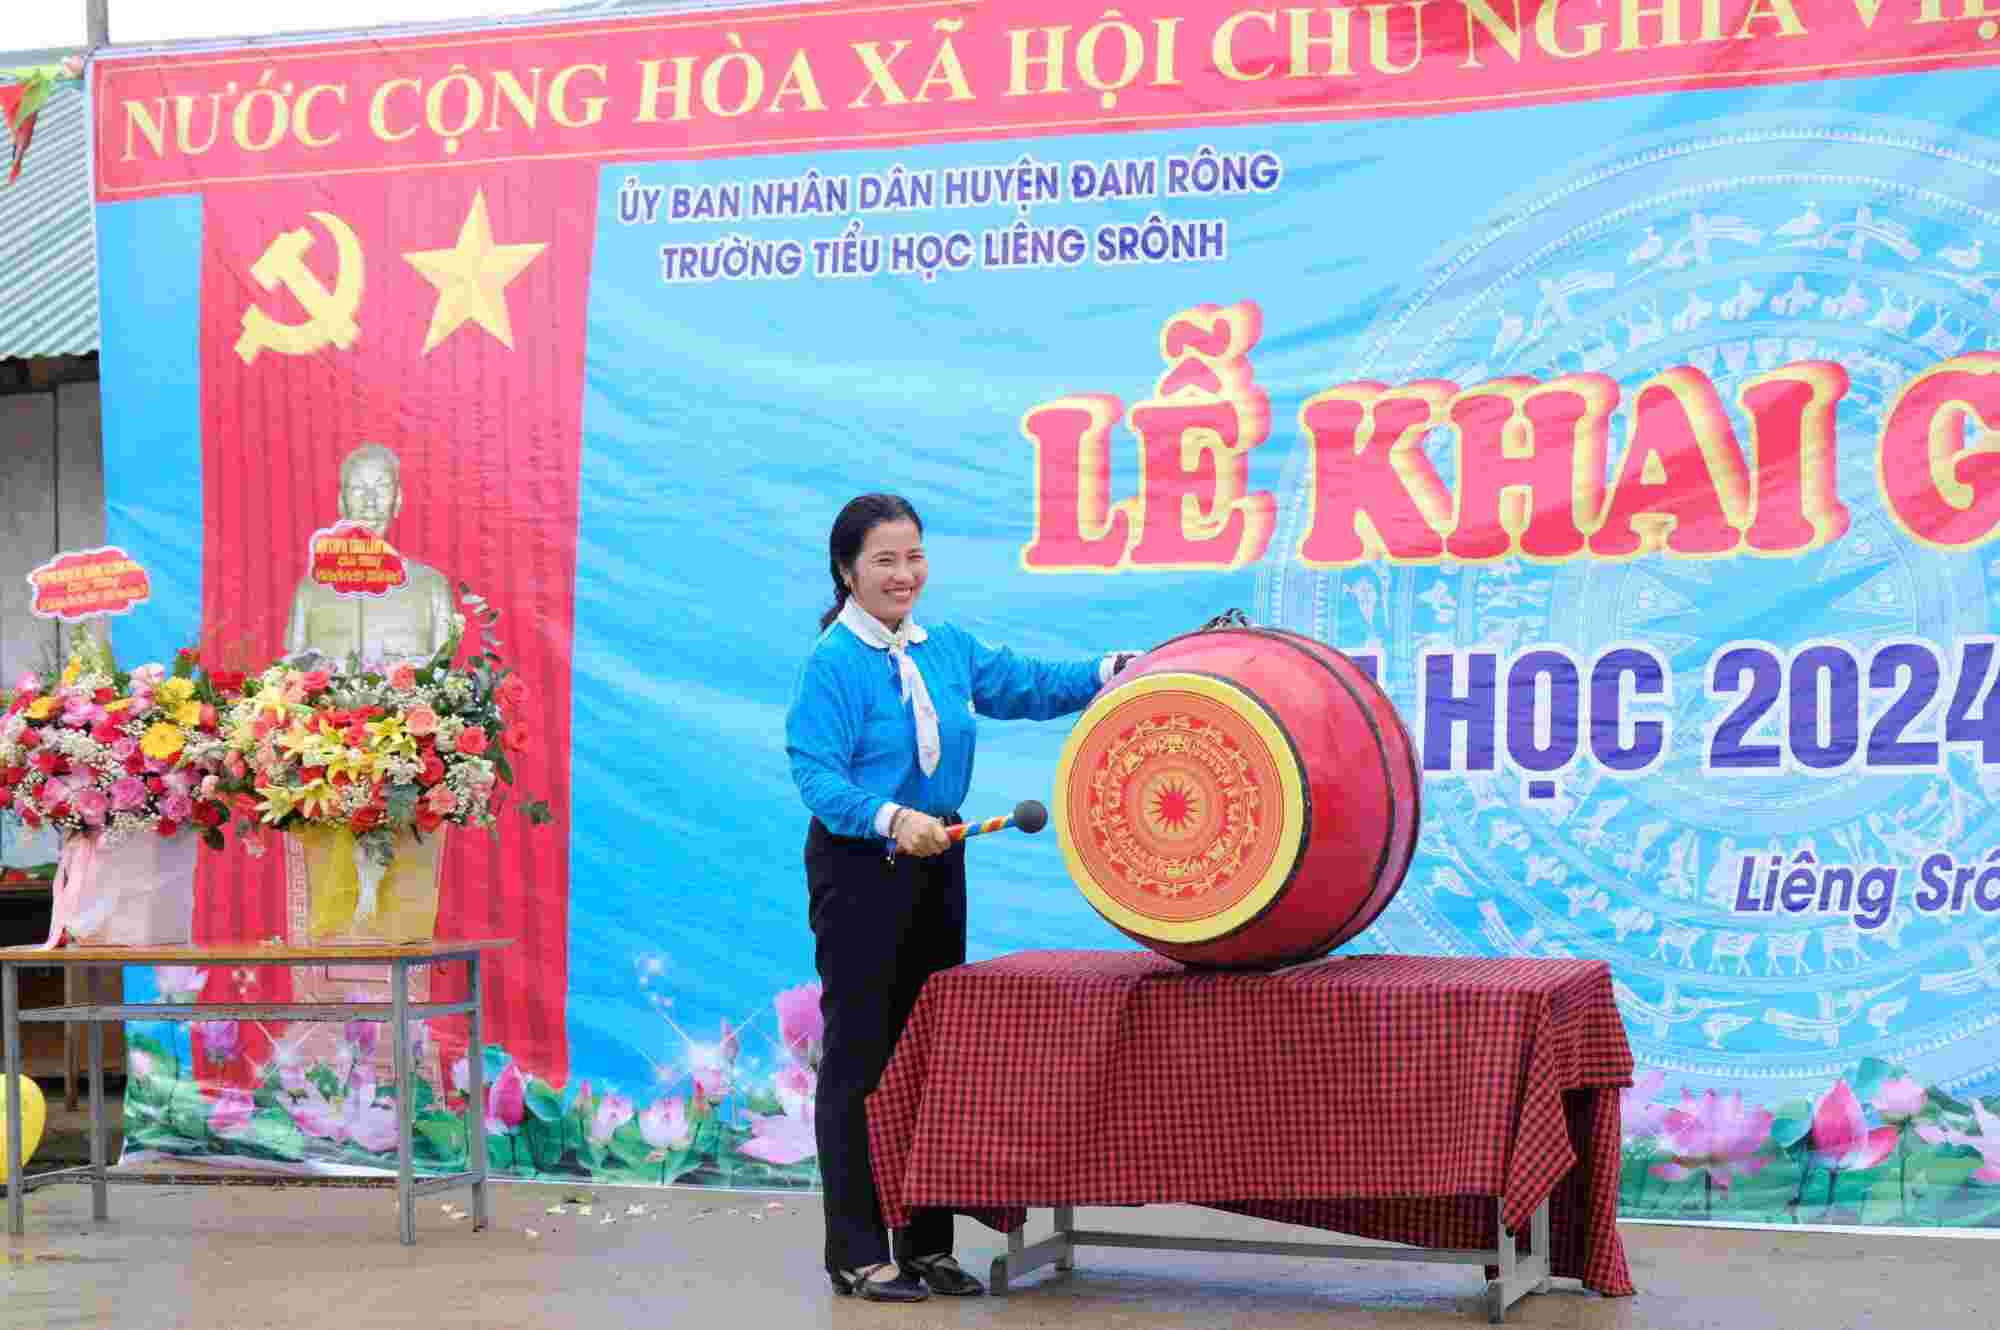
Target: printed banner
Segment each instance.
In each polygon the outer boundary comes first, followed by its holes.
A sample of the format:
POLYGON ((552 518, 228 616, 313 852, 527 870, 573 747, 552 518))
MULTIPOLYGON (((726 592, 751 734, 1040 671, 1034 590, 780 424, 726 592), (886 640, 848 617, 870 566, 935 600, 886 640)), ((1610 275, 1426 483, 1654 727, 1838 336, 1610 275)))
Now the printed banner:
POLYGON ((145 569, 116 547, 60 553, 26 575, 34 593, 29 610, 35 617, 72 622, 96 616, 115 616, 127 613, 150 598, 150 583, 145 569))
MULTIPOLYGON (((1660 5, 1464 0, 1269 9, 1193 0, 1143 15, 1085 17, 1049 0, 875 4, 853 1, 233 48, 109 53, 93 65, 110 532, 155 578, 126 642, 224 641, 259 667, 282 654, 390 665, 431 652, 469 605, 498 612, 467 645, 516 667, 530 724, 512 766, 557 821, 451 835, 407 871, 412 929, 513 940, 487 981, 491 1158, 520 1176, 811 1187, 818 1008, 784 712, 827 599, 827 528, 853 494, 897 491, 922 513, 932 572, 921 613, 1040 657, 1147 648, 1231 608, 1337 647, 1376 675, 1410 727, 1424 778, 1420 850, 1394 903, 1347 951, 1605 958, 1642 1071, 1625 1102, 1627 1215, 1968 1227, 2000 1224, 2000 259, 2000 140, 1992 137, 2000 13, 1980 0, 1672 0, 1660 5)), ((385 1165, 395 1123, 370 1033, 218 1022, 135 1032, 127 1148, 310 1169, 385 1165)), ((997 833, 969 845, 973 956, 1044 947, 1129 947, 1070 880, 1054 838, 997 833)), ((204 853, 195 928, 207 940, 284 936, 325 854, 294 845, 264 855, 204 853)), ((1068 723, 984 722, 968 819, 1049 797, 1068 723)), ((438 1021, 426 1041, 417 1128, 425 1168, 462 1160, 463 1026, 438 1021)), ((218 1000, 373 990, 379 974, 163 974, 160 988, 218 1000)))

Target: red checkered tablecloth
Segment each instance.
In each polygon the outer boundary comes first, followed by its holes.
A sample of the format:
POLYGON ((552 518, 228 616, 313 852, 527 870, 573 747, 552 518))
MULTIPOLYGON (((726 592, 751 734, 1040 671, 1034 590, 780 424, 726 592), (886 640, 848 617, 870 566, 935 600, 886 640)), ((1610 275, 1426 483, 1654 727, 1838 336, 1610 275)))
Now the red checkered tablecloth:
POLYGON ((1493 1198, 1502 1198, 1507 1228, 1520 1232, 1544 1196, 1551 1196, 1551 1271, 1609 1296, 1634 1292, 1615 1221, 1620 1147, 1618 1088, 1631 1084, 1633 1063, 1604 962, 1349 955, 1271 975, 1195 971, 1150 952, 1026 952, 944 971, 929 980, 868 1108, 873 1167, 887 1224, 902 1227, 915 1207, 949 1207, 1005 1232, 1021 1225, 1027 1206, 1191 1203, 1360 1236, 1440 1248, 1494 1245, 1493 1198))

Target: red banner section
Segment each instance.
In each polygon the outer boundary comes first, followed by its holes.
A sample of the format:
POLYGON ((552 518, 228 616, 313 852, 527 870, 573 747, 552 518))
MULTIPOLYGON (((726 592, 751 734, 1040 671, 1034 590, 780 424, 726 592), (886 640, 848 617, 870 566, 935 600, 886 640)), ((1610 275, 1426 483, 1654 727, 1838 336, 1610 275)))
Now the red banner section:
POLYGON ((343 521, 314 533, 308 548, 309 577, 313 583, 339 595, 361 595, 382 596, 409 583, 402 556, 385 540, 362 523, 343 521))
POLYGON ((269 48, 255 53, 107 62, 96 68, 98 196, 105 200, 212 185, 547 159, 653 159, 1104 130, 1431 114, 1553 101, 1944 68, 2000 60, 2000 0, 1599 0, 1415 0, 1365 5, 1244 7, 1240 0, 1184 0, 1159 12, 1083 16, 1062 0, 1007 5, 1007 16, 970 0, 850 3, 269 48))
POLYGON ((150 581, 144 569, 117 546, 62 553, 27 574, 35 594, 30 608, 35 617, 73 621, 95 616, 122 615, 150 598, 150 581))
MULTIPOLYGON (((507 754, 520 797, 568 807, 571 672, 585 321, 594 219, 595 168, 582 163, 369 176, 209 190, 204 203, 201 352, 206 640, 240 644, 249 660, 309 649, 390 664, 421 660, 447 637, 454 612, 471 620, 460 659, 492 647, 515 672, 507 754), (397 565, 399 584, 376 595, 344 595, 320 575, 329 561, 370 557, 397 565), (462 582, 501 615, 488 633, 458 591, 462 582)), ((450 835, 436 936, 515 938, 487 973, 488 1036, 555 1084, 564 1078, 568 851, 560 831, 534 828, 509 808, 495 838, 467 831, 450 835)), ((205 857, 198 885, 196 936, 206 942, 285 934, 284 855, 205 857)), ((213 973, 208 997, 275 998, 288 976, 213 973)), ((458 991, 461 971, 447 966, 432 993, 458 991)))

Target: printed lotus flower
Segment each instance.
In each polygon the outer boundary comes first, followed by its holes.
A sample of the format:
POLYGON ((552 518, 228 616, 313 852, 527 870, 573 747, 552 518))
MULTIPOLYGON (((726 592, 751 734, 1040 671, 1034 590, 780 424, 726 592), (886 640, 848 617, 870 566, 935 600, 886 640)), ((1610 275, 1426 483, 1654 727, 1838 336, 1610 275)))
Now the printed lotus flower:
POLYGON ((1659 1135, 1670 1109, 1669 1105, 1652 1101, 1664 1086, 1665 1073, 1656 1069, 1636 1076, 1634 1085, 1620 1091, 1620 1107, 1623 1138, 1628 1141, 1659 1135))
POLYGON ((794 1064, 782 1070, 773 1077, 774 1091, 784 1113, 796 1116, 804 1105, 808 1105, 813 1101, 816 1091, 816 1072, 794 1064))
POLYGON ((786 1105, 786 1111, 778 1115, 760 1116, 753 1119, 751 1139, 740 1147, 742 1154, 775 1165, 790 1165, 814 1157, 817 1151, 812 1099, 786 1105))
POLYGON ((395 1107, 375 1103, 376 1086, 371 1076, 361 1073, 347 1093, 329 1100, 313 1082, 307 1081, 304 1097, 293 1109, 294 1122, 307 1134, 340 1143, 350 1142, 371 1153, 384 1153, 397 1147, 398 1135, 395 1107))
POLYGON ((489 1087, 486 1108, 486 1127, 489 1134, 504 1134, 519 1126, 525 1115, 526 1078, 516 1063, 510 1061, 489 1087))
POLYGON ((1680 1105, 1667 1111, 1661 1143, 1672 1159, 1650 1169, 1653 1175, 1668 1181, 1681 1181, 1703 1172, 1714 1186, 1727 1190, 1734 1179, 1752 1177, 1770 1161, 1759 1153, 1769 1137, 1774 1114, 1763 1108, 1745 1110, 1740 1092, 1723 1101, 1713 1090, 1705 1091, 1700 1101, 1684 1089, 1680 1105))
POLYGON ((629 1097, 614 1093, 606 1095, 597 1105, 592 1115, 588 1138, 593 1144, 602 1145, 609 1141, 617 1129, 634 1117, 634 1105, 629 1097))
POLYGON ((201 968, 191 967, 161 966, 154 969, 155 980, 162 999, 174 1003, 191 1001, 199 995, 207 982, 207 971, 201 968))
POLYGON ((1892 1126, 1869 1128, 1860 1103, 1842 1078, 1821 1100, 1813 1116, 1810 1137, 1815 1156, 1824 1167, 1845 1171, 1871 1168, 1880 1163, 1894 1150, 1898 1139, 1898 1130, 1892 1126))
POLYGON ((1917 1134, 1930 1144, 1948 1144, 1973 1148, 1982 1156, 1982 1167, 1971 1175, 1973 1179, 1983 1182, 2000 1183, 2000 1114, 1991 1113, 1975 1098, 1971 1108, 1980 1130, 1978 1135, 1957 1132, 1936 1124, 1925 1124, 1916 1128, 1917 1134))
POLYGON ((381 1033, 380 1022, 356 1020, 345 1023, 342 1030, 342 1041, 352 1051, 354 1056, 364 1060, 372 1056, 379 1044, 381 1033))
POLYGON ((1922 1111, 1927 1101, 1927 1094, 1923 1086, 1913 1078, 1907 1076, 1883 1082, 1870 1101, 1886 1122, 1899 1123, 1909 1120, 1922 1111))
POLYGON ((209 1118, 209 1129, 217 1135, 226 1137, 247 1134, 251 1128, 251 1119, 255 1109, 254 1098, 250 1091, 233 1087, 225 1087, 216 1091, 209 1118))
POLYGON ((680 1100, 659 1099, 639 1116, 641 1136, 651 1148, 663 1156, 665 1152, 681 1149, 688 1144, 691 1134, 684 1107, 680 1100))
POLYGON ((781 1041, 792 1058, 809 1067, 817 1067, 824 1041, 824 1020, 821 1008, 821 984, 812 983, 781 991, 774 998, 781 1041))
POLYGON ((241 1028, 239 1022, 232 1020, 216 1020, 195 1023, 194 1030, 202 1039, 206 1060, 215 1063, 225 1063, 236 1055, 241 1045, 241 1028))

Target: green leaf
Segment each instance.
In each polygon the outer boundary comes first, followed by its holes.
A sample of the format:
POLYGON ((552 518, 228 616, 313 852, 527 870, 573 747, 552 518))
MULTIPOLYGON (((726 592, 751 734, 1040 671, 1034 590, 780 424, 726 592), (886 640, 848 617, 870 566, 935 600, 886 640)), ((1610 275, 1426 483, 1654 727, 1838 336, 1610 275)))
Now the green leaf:
POLYGON ((302 1160, 305 1155, 305 1137, 287 1112, 280 1109, 258 1109, 251 1117, 251 1132, 244 1138, 239 1138, 242 1142, 276 1158, 294 1161, 302 1160))
POLYGON ((1884 1081, 1897 1078, 1901 1074, 1899 1069, 1882 1060, 1867 1056, 1860 1063, 1850 1084, 1855 1096, 1864 1103, 1873 1098, 1884 1081))
POLYGON ((385 793, 385 802, 389 819, 394 822, 407 822, 413 817, 420 789, 415 783, 398 783, 388 787, 385 793))
POLYGON ((343 1089, 341 1082, 332 1069, 323 1063, 317 1063, 306 1073, 306 1077, 320 1092, 323 1097, 330 1100, 336 1098, 343 1089))
POLYGON ((528 1082, 524 1098, 527 1111, 535 1118, 545 1123, 559 1121, 563 1115, 563 1108, 559 1095, 545 1082, 538 1078, 531 1078, 528 1082))
POLYGON ((1775 1112, 1771 1131, 1773 1142, 1782 1148, 1789 1148, 1805 1138, 1811 1129, 1813 1106, 1808 1100, 1798 1099, 1785 1102, 1775 1112))
POLYGON ((1898 1225, 1908 1218, 1902 1184, 1893 1173, 1874 1182, 1863 1197, 1861 1205, 1861 1222, 1866 1225, 1898 1225))
POLYGON ((543 825, 554 821, 554 815, 545 800, 536 799, 519 805, 519 810, 531 825, 543 825))
POLYGON ((413 1146, 420 1156, 455 1166, 463 1161, 467 1153, 467 1135, 464 1123, 459 1119, 448 1114, 419 1116, 413 1123, 413 1146))
POLYGON ((652 1146, 646 1142, 635 1118, 624 1123, 613 1133, 610 1142, 610 1149, 629 1166, 640 1168, 647 1166, 654 1151, 652 1146))
POLYGON ((488 751, 500 779, 511 785, 515 781, 511 766, 497 739, 493 739, 488 751))
POLYGON ((501 1045, 486 1043, 483 1047, 484 1084, 490 1087, 511 1061, 511 1057, 501 1045))
POLYGON ((210 1109, 207 1101, 193 1087, 187 1087, 173 1097, 167 1109, 165 1124, 174 1134, 197 1140, 207 1139, 210 1109))
POLYGON ((1911 1174, 1920 1179, 1928 1190, 1941 1191, 1955 1190, 1968 1184, 1973 1174, 1984 1166, 1984 1158, 1974 1147, 1947 1144, 1927 1145, 1911 1153, 1911 1174))

